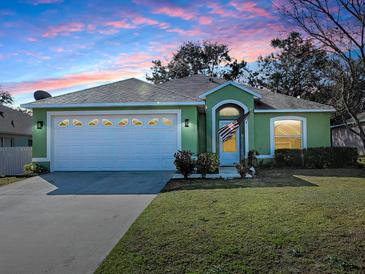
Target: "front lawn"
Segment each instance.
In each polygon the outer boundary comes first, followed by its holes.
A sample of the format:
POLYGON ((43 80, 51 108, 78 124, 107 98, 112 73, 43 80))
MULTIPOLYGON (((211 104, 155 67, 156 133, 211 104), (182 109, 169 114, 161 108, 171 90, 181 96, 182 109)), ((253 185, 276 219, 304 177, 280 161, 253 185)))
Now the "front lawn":
POLYGON ((0 187, 6 185, 17 182, 18 181, 22 180, 25 178, 23 177, 11 176, 13 177, 0 177, 0 187))
MULTIPOLYGON (((200 181, 194 190, 184 190, 162 193, 153 201, 136 221, 95 273, 266 273, 270 272, 293 273, 323 273, 346 272, 363 273, 365 269, 365 181, 364 170, 353 170, 269 170, 261 172, 257 186, 253 180, 250 187, 240 187, 243 183, 238 180, 230 181, 200 181), (270 177, 274 183, 270 185, 270 177), (284 183, 280 184, 280 177, 284 183)), ((184 182, 191 185, 198 182, 184 182)))

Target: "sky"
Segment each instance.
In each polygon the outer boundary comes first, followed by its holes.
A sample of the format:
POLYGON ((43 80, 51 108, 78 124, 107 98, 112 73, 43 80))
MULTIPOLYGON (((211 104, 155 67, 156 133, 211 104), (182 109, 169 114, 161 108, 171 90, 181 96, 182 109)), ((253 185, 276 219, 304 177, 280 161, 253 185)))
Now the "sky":
POLYGON ((50 92, 53 96, 76 90, 133 77, 144 80, 153 59, 159 59, 166 61, 182 42, 209 40, 227 44, 233 57, 252 63, 261 55, 266 55, 274 50, 270 47, 271 39, 282 36, 287 29, 279 17, 271 1, 240 0, 216 1, 160 1, 137 0, 131 1, 94 0, 0 0, 0 84, 3 90, 9 91, 15 98, 15 105, 33 101, 33 91, 41 89, 50 92))

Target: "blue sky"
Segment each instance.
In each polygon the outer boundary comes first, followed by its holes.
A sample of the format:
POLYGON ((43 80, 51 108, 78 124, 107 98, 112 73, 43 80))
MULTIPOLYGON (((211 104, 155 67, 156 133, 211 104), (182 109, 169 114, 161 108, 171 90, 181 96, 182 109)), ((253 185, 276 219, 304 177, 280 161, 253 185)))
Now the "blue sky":
POLYGON ((272 51, 270 40, 283 34, 285 29, 271 1, 247 1, 241 0, 219 1, 154 1, 136 0, 132 1, 94 0, 85 1, 75 0, 1 0, 0 5, 0 86, 15 96, 16 104, 33 101, 32 93, 38 89, 46 90, 55 95, 87 87, 132 77, 143 78, 151 65, 153 59, 167 60, 183 41, 211 40, 228 44, 234 57, 253 63, 259 55, 265 55, 272 51))

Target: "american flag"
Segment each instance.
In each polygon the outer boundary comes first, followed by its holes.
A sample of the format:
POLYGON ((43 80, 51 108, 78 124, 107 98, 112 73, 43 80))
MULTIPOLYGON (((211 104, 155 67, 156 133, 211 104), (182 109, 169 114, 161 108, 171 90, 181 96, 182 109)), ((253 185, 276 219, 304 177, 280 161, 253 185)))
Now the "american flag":
POLYGON ((249 114, 249 112, 248 112, 244 114, 243 114, 235 120, 232 122, 224 126, 218 130, 218 133, 222 139, 223 143, 224 142, 232 138, 236 131, 241 125, 245 119, 246 119, 249 114))

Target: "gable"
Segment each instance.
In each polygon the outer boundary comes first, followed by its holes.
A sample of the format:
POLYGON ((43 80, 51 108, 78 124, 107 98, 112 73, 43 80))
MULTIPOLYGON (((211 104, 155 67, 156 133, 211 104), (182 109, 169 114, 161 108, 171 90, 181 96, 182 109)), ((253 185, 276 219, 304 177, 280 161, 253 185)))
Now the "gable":
POLYGON ((258 93, 254 91, 247 87, 241 85, 233 81, 228 81, 212 89, 207 91, 199 96, 199 98, 204 99, 206 99, 206 97, 212 94, 220 91, 226 87, 230 86, 234 87, 242 92, 246 93, 254 97, 255 98, 261 98, 262 96, 258 93))

